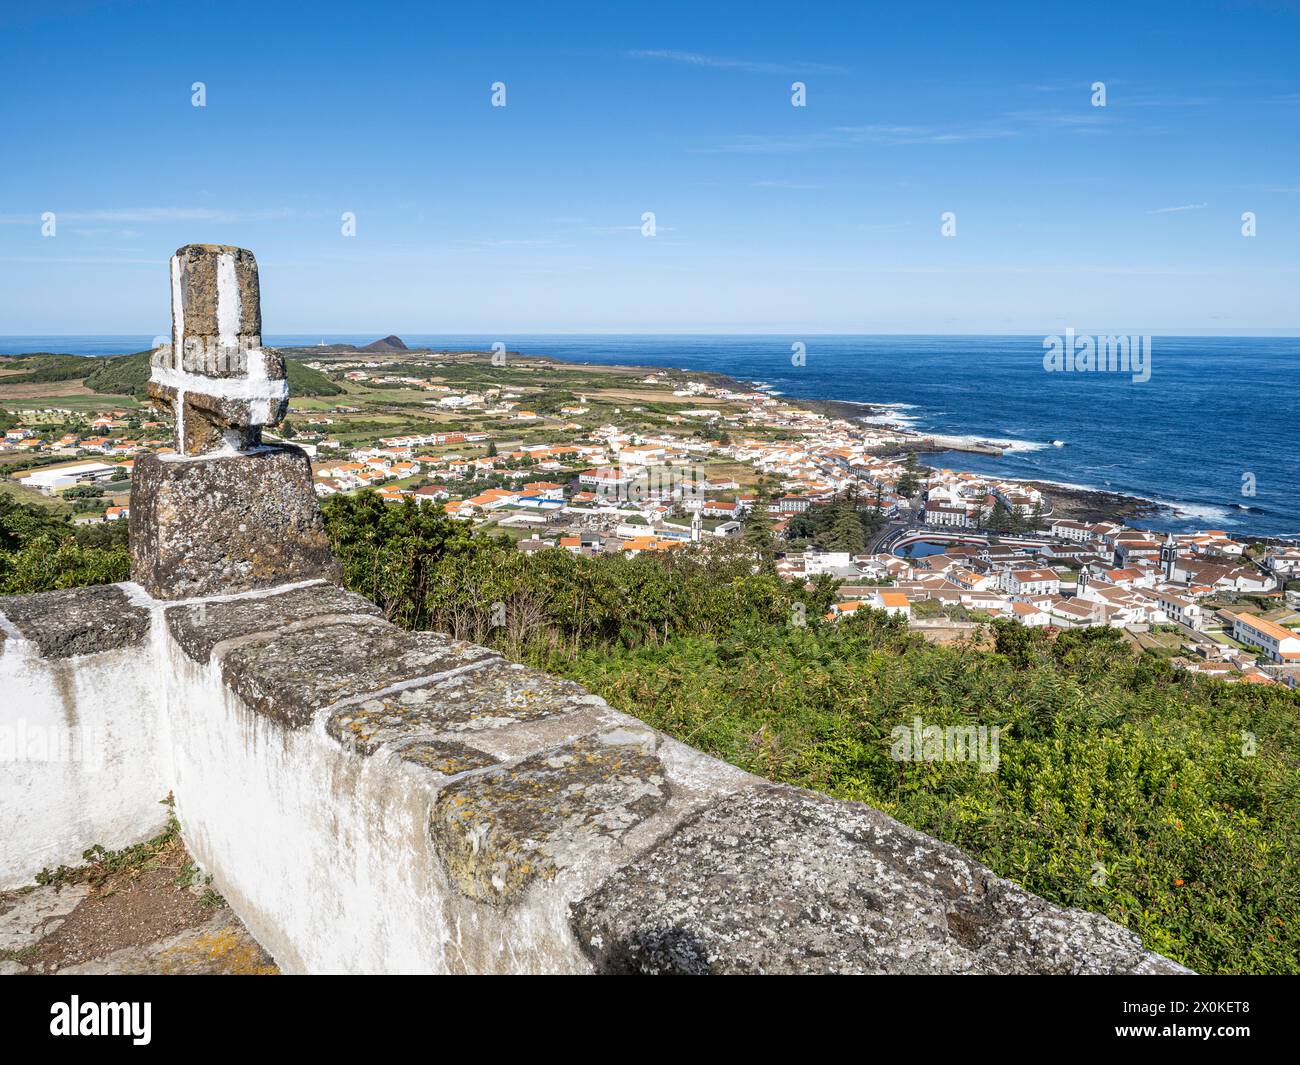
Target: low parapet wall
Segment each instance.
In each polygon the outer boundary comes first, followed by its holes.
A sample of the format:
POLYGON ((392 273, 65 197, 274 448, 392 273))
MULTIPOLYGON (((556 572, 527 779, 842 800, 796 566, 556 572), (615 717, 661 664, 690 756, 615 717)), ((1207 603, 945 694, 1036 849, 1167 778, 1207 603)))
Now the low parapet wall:
POLYGON ((166 759, 165 719, 158 681, 149 610, 135 605, 121 587, 108 586, 0 599, 0 891, 27 883, 43 868, 83 864, 83 852, 94 843, 117 849, 164 825, 166 811, 158 802, 167 795, 170 777, 166 759))
POLYGON ((163 821, 158 801, 171 789, 187 844, 258 940, 291 972, 912 972, 1150 973, 1187 971, 1143 949, 1136 936, 1100 916, 1051 906, 949 847, 866 807, 768 783, 680 744, 569 682, 509 663, 490 650, 436 634, 405 632, 384 621, 370 603, 322 581, 239 595, 165 603, 130 585, 0 599, 0 734, 94 728, 98 755, 55 762, 28 756, 0 768, 0 886, 14 886, 47 865, 76 860, 94 842, 116 847, 147 835, 163 821))

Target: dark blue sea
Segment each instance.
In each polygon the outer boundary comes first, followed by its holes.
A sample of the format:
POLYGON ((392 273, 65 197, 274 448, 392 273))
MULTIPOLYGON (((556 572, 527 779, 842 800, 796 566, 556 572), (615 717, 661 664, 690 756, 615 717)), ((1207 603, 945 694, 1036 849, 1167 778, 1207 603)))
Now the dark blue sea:
MULTIPOLYGON (((475 336, 408 334, 402 338, 411 346, 484 349, 501 340, 512 350, 578 362, 675 367, 720 372, 744 381, 763 382, 791 398, 832 399, 887 407, 871 414, 919 430, 1004 442, 1008 449, 1002 458, 952 451, 928 461, 958 469, 1104 489, 1143 497, 1177 508, 1141 524, 1160 529, 1216 528, 1259 535, 1300 536, 1300 338, 1152 337, 1149 380, 1135 381, 1131 373, 1045 371, 1043 337, 1006 336, 515 335, 475 336), (806 365, 792 365, 792 344, 806 344, 806 365)), ((0 353, 42 350, 100 356, 149 348, 153 337, 2 337, 0 353)), ((376 336, 268 335, 268 344, 307 347, 321 342, 368 343, 376 336)))

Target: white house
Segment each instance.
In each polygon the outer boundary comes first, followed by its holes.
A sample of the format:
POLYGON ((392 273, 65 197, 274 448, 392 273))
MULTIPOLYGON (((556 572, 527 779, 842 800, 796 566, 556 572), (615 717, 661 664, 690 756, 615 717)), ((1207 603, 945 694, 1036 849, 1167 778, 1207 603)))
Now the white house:
POLYGON ((926 502, 923 521, 928 525, 944 527, 971 527, 974 523, 966 508, 926 502))
POLYGON ((1054 570, 1043 568, 1010 570, 1002 575, 1002 584, 1005 591, 1012 595, 1027 596, 1036 596, 1041 595, 1056 596, 1060 594, 1060 577, 1054 570))
POLYGON ((1008 605, 1015 620, 1026 626, 1035 627, 1045 627, 1053 624, 1052 616, 1048 611, 1036 605, 1012 600, 1008 605))
POLYGON ((1300 634, 1270 621, 1247 614, 1234 615, 1233 638, 1239 642, 1258 649, 1272 661, 1282 664, 1300 664, 1300 634))
POLYGON ((1170 619, 1199 631, 1203 623, 1202 607, 1194 601, 1166 591, 1155 591, 1148 593, 1170 619))
POLYGON ((875 593, 869 604, 876 609, 882 610, 891 615, 899 615, 910 620, 911 614, 911 604, 906 594, 897 591, 881 590, 875 593))

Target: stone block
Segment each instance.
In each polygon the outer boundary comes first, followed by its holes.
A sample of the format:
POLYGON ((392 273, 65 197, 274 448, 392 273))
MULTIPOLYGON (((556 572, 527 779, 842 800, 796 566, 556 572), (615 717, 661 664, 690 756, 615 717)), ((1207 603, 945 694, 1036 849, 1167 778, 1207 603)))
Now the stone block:
MULTIPOLYGON (((172 345, 175 350, 185 350, 188 339, 229 336, 261 339, 261 287, 257 275, 257 261, 250 250, 222 244, 187 244, 177 250, 172 258, 172 345)), ((181 365, 189 371, 212 373, 194 365, 181 365)))
POLYGON ((872 808, 783 787, 767 786, 717 801, 686 822, 570 909, 575 935, 599 971, 609 973, 884 974, 991 973, 1180 973, 1188 970, 1144 949, 1137 936, 1097 914, 1058 908, 993 873, 956 849, 903 825, 872 808))
POLYGON ((196 244, 181 247, 171 259, 172 341, 152 352, 150 381, 145 392, 153 405, 175 416, 179 451, 186 455, 208 454, 232 448, 246 452, 260 446, 262 426, 278 424, 287 409, 286 367, 281 353, 261 346, 260 284, 255 256, 248 250, 229 246, 196 244))
POLYGON ((378 616, 382 611, 367 599, 328 583, 324 583, 276 594, 232 600, 173 606, 166 609, 165 615, 169 632, 186 653, 198 663, 206 664, 215 645, 229 639, 272 631, 289 625, 327 616, 378 616))
POLYGON ((0 611, 22 637, 33 642, 44 658, 57 659, 102 652, 143 643, 148 635, 150 621, 148 609, 133 605, 119 586, 106 585, 0 598, 0 611))
POLYGON ((500 658, 493 651, 436 633, 409 633, 385 622, 359 620, 353 623, 333 623, 276 633, 230 649, 221 659, 221 673, 227 686, 242 697, 253 710, 293 729, 308 726, 317 712, 343 701, 378 693, 396 685, 500 658))
POLYGON ((497 759, 491 755, 455 741, 419 740, 401 747, 398 753, 402 761, 421 766, 445 776, 452 776, 475 769, 483 768, 497 763, 497 759))
POLYGON ((656 734, 648 728, 613 730, 451 783, 439 793, 430 818, 430 834, 455 884, 468 897, 496 906, 507 906, 518 900, 534 881, 552 879, 562 870, 595 858, 594 852, 610 850, 632 829, 663 809, 668 802, 671 790, 656 752, 656 734))
POLYGON ((384 743, 395 743, 410 735, 445 732, 467 733, 572 713, 588 707, 594 698, 584 689, 571 682, 520 666, 503 662, 345 707, 332 715, 326 726, 329 735, 367 755, 384 743))
POLYGON ((158 599, 175 599, 247 591, 311 579, 339 580, 340 571, 329 550, 319 507, 312 487, 310 463, 304 451, 284 445, 210 458, 143 456, 136 461, 130 503, 130 536, 133 578, 158 599))

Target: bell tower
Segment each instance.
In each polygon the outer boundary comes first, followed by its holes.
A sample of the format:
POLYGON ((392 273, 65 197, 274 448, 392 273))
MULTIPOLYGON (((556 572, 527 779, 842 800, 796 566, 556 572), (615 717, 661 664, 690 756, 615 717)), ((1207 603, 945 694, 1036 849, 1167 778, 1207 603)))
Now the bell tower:
POLYGON ((1160 549, 1160 558, 1164 571, 1165 580, 1171 582, 1174 578, 1174 571, 1177 558, 1177 547, 1172 533, 1169 533, 1165 542, 1160 549))

